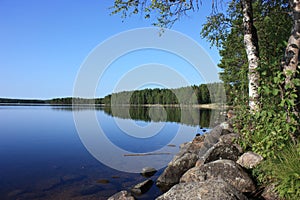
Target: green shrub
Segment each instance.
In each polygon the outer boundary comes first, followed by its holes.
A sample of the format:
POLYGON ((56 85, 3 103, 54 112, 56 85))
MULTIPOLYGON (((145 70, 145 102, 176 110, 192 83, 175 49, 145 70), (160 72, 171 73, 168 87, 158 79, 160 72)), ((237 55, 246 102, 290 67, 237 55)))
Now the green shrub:
POLYGON ((287 199, 296 200, 300 199, 300 145, 289 144, 285 146, 282 150, 277 152, 276 158, 268 159, 261 164, 255 171, 255 173, 260 181, 264 184, 268 184, 275 183, 276 186, 275 189, 277 191, 281 198, 287 199))

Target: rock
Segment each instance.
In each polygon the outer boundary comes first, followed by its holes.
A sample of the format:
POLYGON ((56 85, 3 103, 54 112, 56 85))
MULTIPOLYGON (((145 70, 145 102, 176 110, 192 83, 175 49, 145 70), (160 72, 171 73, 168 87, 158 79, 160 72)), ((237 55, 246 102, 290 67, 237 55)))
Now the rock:
POLYGON ((251 169, 255 167, 259 164, 260 164, 263 159, 263 157, 253 152, 247 152, 243 154, 237 161, 238 165, 239 164, 243 167, 249 169, 251 169))
POLYGON ((210 132, 206 134, 204 139, 204 143, 203 147, 199 150, 199 157, 202 157, 207 151, 209 149, 220 140, 218 139, 223 135, 231 133, 231 131, 230 127, 231 127, 227 122, 223 122, 223 123, 213 128, 210 132))
POLYGON ((181 176, 189 169, 195 166, 195 164, 198 159, 198 153, 199 149, 201 149, 204 143, 205 136, 201 135, 195 137, 192 142, 185 143, 181 145, 180 146, 180 151, 173 159, 168 165, 166 169, 164 171, 158 178, 156 184, 162 191, 166 191, 179 182, 181 176))
POLYGON ((221 131, 221 135, 224 135, 228 134, 233 133, 233 129, 232 125, 228 122, 224 122, 220 124, 220 125, 222 129, 221 131))
POLYGON ((169 200, 180 199, 197 200, 201 199, 210 200, 219 200, 223 199, 230 200, 247 200, 247 197, 246 197, 229 184, 222 180, 221 180, 212 179, 204 182, 198 182, 180 183, 174 186, 166 193, 155 199, 158 200, 169 200))
POLYGON ((198 155, 199 149, 203 146, 204 136, 196 136, 194 140, 191 142, 185 143, 181 145, 180 146, 180 150, 179 152, 168 165, 166 169, 163 172, 158 178, 156 182, 156 184, 162 191, 166 191, 170 189, 175 184, 179 183, 180 178, 186 171, 195 166, 196 162, 198 159, 198 155))
POLYGON ((280 199, 279 195, 275 190, 275 185, 273 184, 271 184, 265 187, 261 196, 266 200, 278 200, 280 199))
POLYGON ((80 175, 71 174, 67 175, 62 176, 62 178, 61 178, 64 183, 71 183, 75 182, 80 181, 86 178, 86 176, 84 175, 80 175))
POLYGON ((166 146, 171 147, 176 147, 176 145, 174 144, 169 144, 166 146))
POLYGON ((96 181, 97 183, 106 184, 110 183, 110 181, 106 179, 100 179, 96 181))
POLYGON ((246 193, 251 192, 255 190, 255 185, 253 181, 249 176, 238 164, 233 161, 229 160, 216 160, 218 161, 211 162, 203 165, 199 167, 195 167, 189 170, 181 177, 180 181, 181 183, 194 182, 199 182, 217 178, 222 179, 226 182, 234 187, 241 192, 245 192, 246 193))
MULTIPOLYGON (((15 197, 19 195, 23 194, 27 192, 25 189, 16 189, 12 191, 7 194, 8 197, 15 197)), ((18 198, 13 198, 16 199, 18 198)))
POLYGON ((108 198, 108 200, 134 200, 135 198, 128 192, 124 190, 122 191, 121 191, 108 198))
POLYGON ((235 115, 234 111, 232 110, 228 110, 227 114, 227 118, 230 119, 234 117, 235 115))
POLYGON ((179 152, 168 165, 166 169, 164 171, 158 178, 156 184, 162 191, 166 191, 179 182, 181 176, 189 169, 195 166, 195 164, 198 159, 198 153, 199 149, 201 149, 204 143, 205 136, 201 135, 200 136, 196 136, 192 142, 186 143, 180 145, 180 150, 179 152))
POLYGON ((179 157, 174 159, 169 163, 167 167, 164 171, 158 178, 156 184, 162 191, 166 191, 179 182, 181 176, 188 170, 194 166, 198 158, 197 154, 193 153, 186 153, 179 157))
POLYGON ((39 190, 46 191, 53 189, 61 185, 62 185, 63 181, 61 177, 57 176, 58 177, 54 177, 40 181, 37 186, 39 190))
POLYGON ((180 150, 187 148, 187 146, 188 146, 192 143, 190 142, 187 142, 180 144, 179 149, 180 147, 180 150))
POLYGON ((205 137, 205 136, 198 134, 197 134, 193 140, 192 143, 200 143, 204 141, 205 137))
POLYGON ((23 193, 16 198, 16 199, 20 200, 19 199, 21 200, 34 199, 45 199, 46 194, 43 192, 29 192, 27 193, 23 193))
POLYGON ((230 160, 237 161, 238 157, 240 156, 242 152, 241 151, 242 149, 236 144, 228 143, 222 142, 224 141, 219 141, 219 142, 215 144, 210 148, 207 150, 205 154, 201 157, 199 157, 199 159, 197 162, 197 166, 200 166, 199 163, 203 164, 217 160, 222 159, 226 159, 230 160))
POLYGON ((131 192, 136 193, 134 194, 140 195, 145 193, 152 187, 153 183, 153 181, 149 179, 150 180, 147 180, 134 186, 131 190, 131 192))
POLYGON ((235 142, 239 137, 239 135, 234 133, 229 133, 231 134, 222 135, 219 139, 219 141, 221 141, 228 144, 235 144, 235 142))
POLYGON ((149 177, 153 176, 157 171, 155 168, 151 167, 144 167, 141 172, 141 175, 148 178, 149 177))

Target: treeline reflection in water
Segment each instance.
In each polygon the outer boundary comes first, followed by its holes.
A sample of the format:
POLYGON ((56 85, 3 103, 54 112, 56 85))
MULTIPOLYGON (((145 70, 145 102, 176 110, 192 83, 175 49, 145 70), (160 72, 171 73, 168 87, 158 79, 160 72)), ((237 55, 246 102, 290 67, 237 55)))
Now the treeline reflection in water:
POLYGON ((88 105, 70 105, 68 106, 64 105, 60 106, 52 106, 53 111, 54 110, 80 112, 80 111, 89 110, 102 111, 108 115, 111 116, 124 119, 141 120, 147 122, 153 121, 156 122, 173 122, 193 126, 197 126, 210 128, 216 124, 224 120, 223 111, 214 109, 205 109, 189 106, 181 106, 183 107, 175 106, 152 105, 142 106, 136 106, 132 105, 124 106, 110 106, 88 105))

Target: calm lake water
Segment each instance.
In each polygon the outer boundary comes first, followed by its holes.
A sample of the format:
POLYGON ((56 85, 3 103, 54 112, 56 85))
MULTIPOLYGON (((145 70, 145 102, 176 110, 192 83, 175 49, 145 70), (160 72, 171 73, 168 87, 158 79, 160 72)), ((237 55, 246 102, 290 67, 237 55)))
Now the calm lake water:
MULTIPOLYGON (((210 126, 210 119, 213 114, 209 110, 170 108, 164 109, 160 107, 152 108, 148 107, 114 108, 102 107, 98 108, 82 107, 75 108, 64 106, 0 106, 0 199, 104 199, 121 190, 128 190, 134 185, 148 179, 137 173, 143 167, 155 167, 160 169, 151 179, 155 181, 166 165, 178 151, 181 143, 191 141, 197 133, 204 133, 210 126), (97 120, 97 127, 93 123, 93 118, 97 120)), ((137 197, 137 199, 153 199, 159 195, 161 191, 154 184, 146 194, 137 197)))

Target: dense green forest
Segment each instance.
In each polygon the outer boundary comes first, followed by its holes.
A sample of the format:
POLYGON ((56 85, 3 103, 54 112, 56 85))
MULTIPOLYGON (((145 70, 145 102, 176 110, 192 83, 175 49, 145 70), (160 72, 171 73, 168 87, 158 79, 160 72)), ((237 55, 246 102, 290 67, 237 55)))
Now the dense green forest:
POLYGON ((226 102, 226 99, 223 99, 222 83, 211 83, 207 84, 202 84, 198 86, 195 85, 187 87, 183 87, 175 89, 147 89, 132 91, 125 91, 108 95, 102 99, 100 99, 101 103, 106 104, 118 105, 123 104, 137 105, 156 104, 170 105, 175 104, 182 104, 186 105, 197 104, 205 104, 221 102, 226 102))
POLYGON ((208 84, 202 84, 198 86, 194 85, 192 86, 184 87, 173 89, 147 89, 132 91, 126 91, 115 93, 108 95, 103 98, 88 99, 82 98, 75 98, 71 97, 61 98, 56 98, 49 100, 30 100, 16 99, 0 98, 0 103, 25 104, 31 103, 32 104, 42 104, 61 105, 82 104, 89 104, 122 105, 135 105, 158 104, 166 105, 181 104, 187 105, 196 104, 205 104, 219 102, 226 102, 226 99, 223 99, 222 87, 222 83, 210 83, 208 84))
POLYGON ((28 99, 14 99, 4 98, 0 98, 0 103, 5 104, 3 103, 19 104, 44 104, 47 102, 44 100, 28 99))

